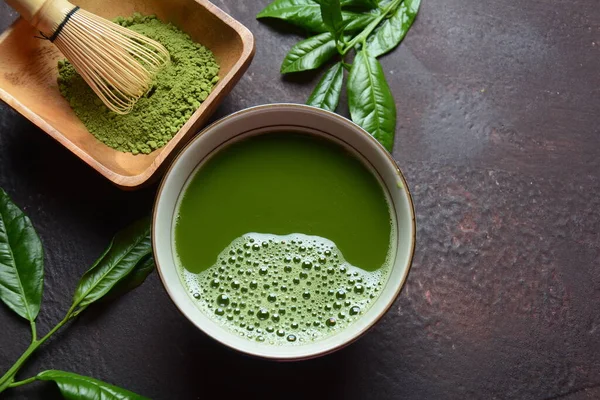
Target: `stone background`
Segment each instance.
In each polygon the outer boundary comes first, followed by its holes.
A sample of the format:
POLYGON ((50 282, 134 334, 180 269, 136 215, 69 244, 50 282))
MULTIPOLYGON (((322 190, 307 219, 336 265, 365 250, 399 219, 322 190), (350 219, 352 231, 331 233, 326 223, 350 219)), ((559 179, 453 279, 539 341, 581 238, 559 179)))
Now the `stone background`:
MULTIPOLYGON (((155 399, 258 398, 429 399, 600 399, 600 11, 597 0, 504 0, 424 0, 417 21, 401 48, 381 60, 396 98, 399 117, 394 155, 413 189, 418 222, 418 242, 414 264, 407 285, 389 313, 369 334, 348 348, 318 360, 283 365, 249 358, 224 348, 198 331, 176 311, 155 274, 139 289, 104 307, 95 307, 45 345, 20 376, 26 378, 43 369, 63 369, 109 381, 155 399)), ((39 327, 44 332, 63 317, 78 279, 122 226, 150 212, 156 187, 133 193, 119 191, 5 104, 0 104, 0 184, 29 215, 39 232, 46 248, 46 283, 39 327)), ((252 66, 217 112, 216 118, 249 106, 275 102, 305 102, 318 78, 308 75, 285 79, 279 76, 279 62, 299 37, 281 30, 280 24, 260 23, 253 18, 269 1, 214 0, 216 4, 249 27, 256 37, 257 53, 252 66)), ((0 306, 0 371, 5 371, 29 344, 29 327, 5 308, 0 306)), ((51 384, 38 383, 6 392, 5 399, 50 399, 58 395, 51 384)), ((17 16, 0 0, 0 30, 4 30, 17 16)))

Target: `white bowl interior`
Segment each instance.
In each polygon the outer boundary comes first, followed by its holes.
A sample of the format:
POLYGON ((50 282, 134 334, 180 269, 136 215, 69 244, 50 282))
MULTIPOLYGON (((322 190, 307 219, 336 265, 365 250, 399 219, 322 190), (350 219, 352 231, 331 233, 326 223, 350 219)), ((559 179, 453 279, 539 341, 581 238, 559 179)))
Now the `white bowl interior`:
POLYGON ((159 191, 154 212, 153 231, 153 245, 159 273, 167 292, 178 308, 190 321, 207 334, 225 345, 251 355, 278 360, 294 360, 314 357, 334 351, 353 341, 366 331, 389 309, 403 286, 411 265, 415 240, 415 223, 412 202, 406 182, 392 157, 374 138, 350 121, 338 115, 308 106, 289 104, 273 104, 240 111, 215 123, 204 130, 185 148, 172 165, 166 175, 159 191), (395 258, 388 280, 379 297, 360 319, 340 332, 316 342, 289 346, 277 346, 251 341, 228 331, 203 313, 194 302, 181 280, 173 247, 173 223, 180 195, 187 182, 199 164, 215 150, 233 140, 252 135, 273 131, 297 131, 310 133, 343 142, 368 161, 379 176, 388 192, 395 212, 397 232, 397 244, 395 258))

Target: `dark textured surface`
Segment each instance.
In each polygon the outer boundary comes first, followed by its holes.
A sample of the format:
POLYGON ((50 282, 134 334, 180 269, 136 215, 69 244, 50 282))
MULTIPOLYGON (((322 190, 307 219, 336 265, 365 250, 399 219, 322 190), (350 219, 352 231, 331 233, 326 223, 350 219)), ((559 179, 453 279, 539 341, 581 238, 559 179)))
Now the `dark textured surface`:
MULTIPOLYGON (((597 0, 554 1, 424 0, 418 20, 401 48, 382 60, 397 100, 399 123, 394 154, 412 187, 417 208, 418 245, 413 269, 403 293, 386 317, 363 339, 338 353, 308 362, 281 365, 247 358, 217 345, 179 315, 154 275, 138 290, 103 308, 95 308, 46 345, 21 374, 23 378, 50 367, 98 377, 156 399, 228 398, 236 392, 250 398, 297 398, 318 397, 356 399, 554 399, 583 400, 600 398, 600 33, 600 11, 597 0)), ((122 194, 3 103, 0 107, 0 185, 29 213, 46 247, 46 287, 39 326, 45 331, 61 318, 79 276, 96 257, 116 230, 150 210, 155 189, 122 194)), ((305 79, 279 79, 279 61, 298 38, 252 18, 268 1, 219 0, 215 3, 247 25, 257 37, 257 54, 252 67, 218 111, 218 117, 249 106, 279 101, 304 102, 312 89, 305 79)), ((0 370, 6 370, 29 343, 28 326, 0 306, 0 370)), ((7 399, 42 399, 56 395, 49 385, 37 384, 9 391, 7 399)), ((0 2, 0 30, 16 17, 0 2)))

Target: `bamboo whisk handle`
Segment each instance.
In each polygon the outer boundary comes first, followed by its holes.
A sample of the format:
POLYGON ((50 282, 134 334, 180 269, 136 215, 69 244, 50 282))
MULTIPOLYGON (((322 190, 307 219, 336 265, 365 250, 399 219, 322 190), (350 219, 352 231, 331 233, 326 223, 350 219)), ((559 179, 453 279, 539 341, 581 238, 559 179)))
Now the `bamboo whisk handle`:
POLYGON ((63 20, 69 11, 71 11, 75 6, 66 0, 5 0, 9 5, 21 14, 20 15, 38 29, 48 36, 52 35, 54 31, 63 20))

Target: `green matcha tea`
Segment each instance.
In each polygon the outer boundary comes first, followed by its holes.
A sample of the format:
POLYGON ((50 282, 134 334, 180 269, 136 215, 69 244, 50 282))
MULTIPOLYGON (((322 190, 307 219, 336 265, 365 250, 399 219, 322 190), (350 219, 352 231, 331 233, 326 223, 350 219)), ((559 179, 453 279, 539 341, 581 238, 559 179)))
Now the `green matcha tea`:
POLYGON ((388 196, 377 177, 360 160, 340 146, 307 134, 286 133, 256 136, 231 144, 201 164, 188 183, 179 202, 174 230, 174 245, 184 283, 202 311, 226 328, 251 340, 273 344, 299 344, 321 339, 347 327, 364 313, 378 296, 388 277, 390 260, 394 258, 396 230, 388 196))
POLYGON ((167 144, 207 98, 218 81, 219 65, 213 53, 207 48, 193 41, 190 36, 171 24, 162 22, 155 16, 144 16, 135 12, 130 18, 118 17, 114 20, 117 24, 155 40, 163 45, 170 52, 171 62, 158 73, 150 90, 137 101, 132 111, 122 116, 110 111, 68 61, 62 59, 58 63, 58 85, 61 93, 88 131, 104 144, 121 152, 129 152, 133 154, 147 154, 167 144))

